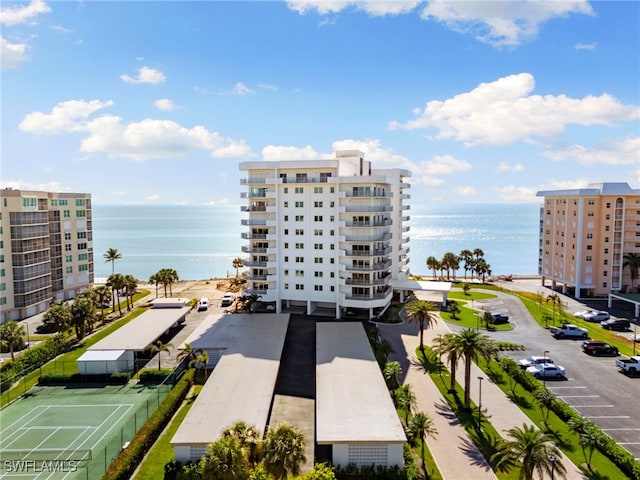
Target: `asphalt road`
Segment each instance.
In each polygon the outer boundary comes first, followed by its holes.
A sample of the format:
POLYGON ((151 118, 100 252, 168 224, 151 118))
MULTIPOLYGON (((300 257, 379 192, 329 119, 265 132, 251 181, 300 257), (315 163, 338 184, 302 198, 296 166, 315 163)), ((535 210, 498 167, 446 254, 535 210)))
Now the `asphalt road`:
MULTIPOLYGON (((526 351, 504 353, 516 360, 532 355, 543 356, 545 351, 554 362, 565 367, 567 378, 562 380, 545 380, 546 386, 579 413, 593 422, 620 445, 632 453, 636 459, 640 460, 640 377, 629 377, 619 372, 615 365, 615 357, 593 357, 582 352, 581 345, 583 339, 555 339, 550 332, 537 324, 521 302, 511 295, 499 293, 498 298, 475 303, 476 307, 483 305, 485 310, 507 312, 515 330, 488 332, 494 340, 517 343, 526 346, 526 351)), ((586 308, 572 299, 568 307, 570 312, 586 308)), ((629 331, 621 334, 629 336, 629 331)))

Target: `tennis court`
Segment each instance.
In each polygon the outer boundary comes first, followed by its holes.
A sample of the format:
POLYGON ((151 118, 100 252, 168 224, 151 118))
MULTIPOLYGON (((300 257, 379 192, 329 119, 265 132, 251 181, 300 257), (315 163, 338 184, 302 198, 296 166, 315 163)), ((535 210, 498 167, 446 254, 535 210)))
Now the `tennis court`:
POLYGON ((128 385, 124 386, 107 386, 99 388, 39 387, 23 398, 0 411, 0 479, 76 480, 100 478, 113 459, 163 400, 170 386, 158 386, 128 385))

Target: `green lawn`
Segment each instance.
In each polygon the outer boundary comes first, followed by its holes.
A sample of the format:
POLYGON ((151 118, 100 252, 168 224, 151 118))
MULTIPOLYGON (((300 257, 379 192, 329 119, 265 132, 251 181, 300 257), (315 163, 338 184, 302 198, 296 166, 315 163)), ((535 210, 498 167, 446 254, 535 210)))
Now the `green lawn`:
POLYGON ((201 385, 196 385, 182 405, 165 430, 146 456, 134 476, 134 480, 156 480, 164 478, 164 465, 173 460, 174 460, 174 452, 173 448, 170 444, 170 440, 174 435, 191 408, 202 387, 201 385))

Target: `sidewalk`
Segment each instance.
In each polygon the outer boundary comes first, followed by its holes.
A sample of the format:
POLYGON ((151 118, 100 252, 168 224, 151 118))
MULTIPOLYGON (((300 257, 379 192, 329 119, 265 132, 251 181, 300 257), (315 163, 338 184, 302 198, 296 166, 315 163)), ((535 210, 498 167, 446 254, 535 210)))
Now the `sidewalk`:
MULTIPOLYGON (((380 325, 381 332, 393 345, 395 352, 388 359, 399 361, 406 373, 403 383, 410 384, 416 397, 417 409, 429 415, 433 420, 438 432, 436 438, 427 438, 427 444, 444 480, 480 480, 497 478, 440 394, 436 387, 417 360, 414 353, 419 344, 418 326, 405 324, 401 325, 380 325)), ((526 424, 533 425, 526 415, 495 385, 486 376, 476 365, 472 363, 471 382, 471 399, 477 406, 479 402, 479 376, 484 378, 482 386, 482 410, 484 415, 499 433, 503 434, 506 430, 526 424)), ((428 346, 436 336, 451 332, 446 323, 440 319, 434 328, 424 331, 424 342, 428 346)), ((567 470, 567 480, 583 480, 587 478, 563 455, 560 460, 567 470)), ((457 370, 458 382, 463 383, 464 366, 461 361, 457 370)))

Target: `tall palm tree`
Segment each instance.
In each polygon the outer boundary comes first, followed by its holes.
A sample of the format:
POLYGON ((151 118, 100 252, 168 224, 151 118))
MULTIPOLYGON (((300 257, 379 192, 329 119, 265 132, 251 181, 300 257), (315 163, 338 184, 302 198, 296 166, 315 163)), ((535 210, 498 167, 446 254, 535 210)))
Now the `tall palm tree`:
POLYGON ((118 250, 113 248, 109 248, 103 255, 105 262, 111 262, 112 266, 112 275, 115 274, 115 261, 121 259, 122 255, 118 250))
POLYGON ((428 269, 432 270, 434 280, 436 277, 436 273, 440 268, 440 262, 433 256, 429 256, 426 260, 426 264, 428 268, 428 269))
POLYGON ((75 299, 70 308, 71 316, 77 339, 81 340, 92 330, 96 317, 96 305, 93 299, 90 298, 90 295, 80 294, 75 299))
POLYGON ((426 468, 424 456, 425 441, 426 437, 435 437, 437 434, 437 430, 434 424, 433 419, 423 412, 416 412, 411 418, 409 422, 409 430, 412 434, 414 438, 419 438, 421 442, 421 457, 423 465, 423 469, 426 468))
POLYGON ((119 315, 122 315, 122 311, 120 302, 119 297, 119 293, 125 288, 126 284, 125 276, 119 273, 110 275, 107 280, 107 286, 111 287, 112 291, 112 296, 113 308, 114 312, 117 304, 119 315))
POLYGON ((453 393, 456 392, 456 382, 457 364, 462 355, 461 346, 455 335, 451 333, 447 333, 447 334, 436 337, 433 342, 433 347, 435 352, 440 355, 445 355, 450 368, 450 380, 449 393, 453 393))
POLYGON ((203 370, 205 374, 205 383, 208 377, 207 365, 208 367, 209 358, 207 352, 204 350, 199 349, 197 357, 192 361, 190 362, 190 366, 194 366, 198 370, 203 370))
POLYGON ((285 424, 281 424, 268 431, 264 444, 264 458, 263 462, 266 470, 277 480, 281 480, 286 479, 289 474, 294 475, 299 475, 301 466, 306 460, 304 453, 305 444, 306 442, 303 434, 295 427, 285 424))
POLYGON ((399 380, 403 373, 402 367, 398 361, 387 361, 384 367, 383 371, 383 375, 387 383, 388 387, 391 391, 395 391, 399 386, 399 380))
POLYGON ((159 339, 155 344, 151 344, 146 347, 146 349, 153 354, 157 353, 158 357, 158 370, 161 370, 161 353, 164 352, 170 353, 170 349, 174 346, 170 343, 164 343, 159 339))
POLYGON ((405 415, 405 425, 408 425, 409 417, 412 409, 416 403, 416 397, 412 389, 410 384, 402 384, 396 391, 396 402, 399 407, 404 409, 405 415))
POLYGON ((465 249, 460 252, 459 257, 460 259, 463 263, 463 267, 465 274, 465 280, 467 277, 467 272, 473 269, 472 265, 473 261, 473 252, 467 249, 465 249))
POLYGON ((4 347, 9 349, 12 361, 14 360, 14 350, 24 347, 25 328, 16 322, 17 321, 10 320, 0 326, 0 342, 4 347))
POLYGON ((238 439, 234 437, 225 437, 209 445, 206 454, 201 460, 202 480, 242 480, 246 479, 248 475, 247 468, 247 459, 243 448, 238 439))
POLYGON ((167 297, 167 286, 169 289, 169 295, 172 295, 171 285, 179 280, 178 273, 173 269, 167 268, 163 268, 155 274, 156 278, 156 281, 163 284, 165 297, 167 297))
POLYGON ((578 417, 574 416, 567 422, 570 429, 579 435, 579 443, 581 447, 583 455, 589 469, 591 469, 591 460, 595 448, 602 444, 603 440, 603 435, 598 430, 592 422, 584 417, 578 417))
POLYGON ((459 268, 459 257, 455 254, 451 252, 448 252, 444 254, 442 261, 442 265, 446 267, 447 273, 447 278, 449 281, 451 271, 453 271, 454 279, 456 275, 456 272, 459 268))
POLYGON ((414 300, 405 305, 405 310, 409 323, 418 323, 419 327, 419 334, 420 349, 424 351, 423 335, 425 327, 427 328, 431 328, 433 324, 437 323, 435 310, 436 308, 434 304, 430 302, 422 300, 414 300))
POLYGON ((538 430, 535 426, 528 426, 524 423, 522 428, 516 427, 508 430, 507 434, 510 440, 503 439, 498 442, 498 451, 491 457, 491 461, 495 468, 501 471, 508 471, 515 467, 520 467, 519 480, 532 480, 535 471, 541 479, 545 474, 550 476, 552 471, 562 478, 566 478, 566 468, 559 460, 561 452, 551 441, 551 437, 538 430))
POLYGON ((487 350, 494 350, 494 346, 493 342, 487 335, 481 334, 476 329, 467 328, 454 335, 451 341, 458 345, 455 347, 464 359, 464 365, 465 369, 464 374, 464 408, 470 410, 470 396, 471 368, 472 360, 477 360, 480 355, 486 355, 487 350))
POLYGON ((177 361, 180 362, 185 359, 188 359, 189 363, 197 358, 199 350, 194 349, 190 343, 186 342, 185 341, 184 348, 180 350, 176 357, 177 361))
POLYGON ((53 324, 56 332, 65 332, 72 325, 72 317, 70 308, 68 303, 59 301, 57 302, 46 311, 43 317, 43 323, 46 325, 53 324))
POLYGON ((98 305, 101 310, 102 315, 104 318, 104 306, 111 302, 112 298, 112 292, 108 285, 101 285, 94 288, 95 293, 97 298, 98 305))
POLYGON ((155 297, 158 298, 158 293, 159 285, 162 283, 157 272, 156 274, 152 274, 149 278, 149 282, 151 285, 155 285, 156 288, 156 292, 155 297))
POLYGON ((534 394, 535 399, 537 400, 540 406, 542 414, 543 414, 544 424, 548 426, 548 421, 551 409, 557 398, 554 392, 546 388, 538 389, 534 394))
POLYGON ((133 296, 135 293, 138 285, 138 281, 133 275, 127 274, 124 278, 124 282, 126 291, 127 305, 129 312, 133 308, 134 304, 133 300, 133 296))
POLYGON ((237 269, 236 270, 236 277, 240 276, 239 275, 239 269, 243 267, 244 264, 242 258, 238 257, 237 257, 233 259, 232 264, 233 268, 237 269))
POLYGON ((624 254, 623 259, 623 269, 628 266, 630 271, 631 279, 631 284, 632 288, 634 288, 639 275, 640 267, 640 254, 631 252, 624 254))
POLYGON ((546 297, 546 302, 548 303, 552 303, 552 304, 554 315, 553 320, 555 324, 556 318, 556 310, 558 305, 561 305, 561 298, 558 294, 554 293, 550 294, 546 297))

